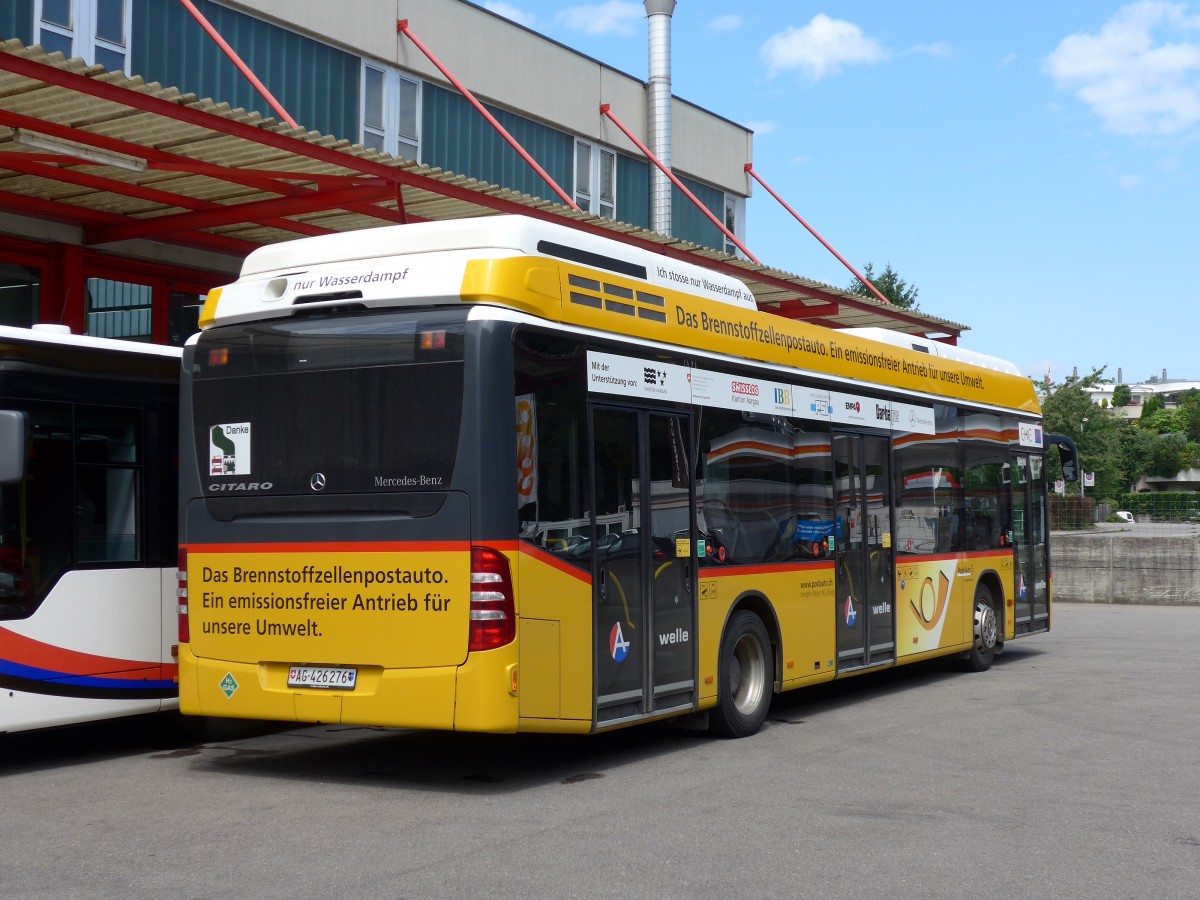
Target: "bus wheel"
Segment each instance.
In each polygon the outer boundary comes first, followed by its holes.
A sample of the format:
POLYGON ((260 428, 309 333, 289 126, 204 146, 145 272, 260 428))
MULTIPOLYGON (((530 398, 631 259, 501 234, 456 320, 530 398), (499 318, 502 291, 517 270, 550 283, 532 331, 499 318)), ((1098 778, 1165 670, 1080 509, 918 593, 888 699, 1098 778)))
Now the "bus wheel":
POLYGON ((987 585, 979 584, 976 590, 974 602, 974 643, 963 659, 965 668, 972 671, 981 672, 987 670, 991 665, 996 654, 999 641, 998 623, 991 593, 987 585))
POLYGON ((722 638, 718 672, 718 703, 713 715, 712 730, 722 736, 739 738, 754 734, 764 721, 769 708, 773 684, 773 668, 772 649, 766 628, 756 614, 742 610, 732 617, 722 638))

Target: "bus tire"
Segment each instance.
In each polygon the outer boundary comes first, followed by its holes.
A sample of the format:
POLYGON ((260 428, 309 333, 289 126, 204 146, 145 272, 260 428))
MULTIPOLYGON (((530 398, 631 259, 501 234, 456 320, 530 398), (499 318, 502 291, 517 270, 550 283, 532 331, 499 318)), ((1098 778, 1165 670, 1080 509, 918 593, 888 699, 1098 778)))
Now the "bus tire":
POLYGON ((970 671, 980 672, 985 671, 991 666, 1000 642, 997 618, 993 599, 990 589, 984 584, 978 584, 975 593, 973 615, 973 643, 971 648, 962 659, 964 668, 970 671))
POLYGON ((768 712, 774 683, 773 653, 767 629, 759 617, 751 612, 743 610, 733 614, 722 638, 718 667, 718 701, 712 719, 712 732, 724 737, 739 738, 751 735, 759 730, 768 712))

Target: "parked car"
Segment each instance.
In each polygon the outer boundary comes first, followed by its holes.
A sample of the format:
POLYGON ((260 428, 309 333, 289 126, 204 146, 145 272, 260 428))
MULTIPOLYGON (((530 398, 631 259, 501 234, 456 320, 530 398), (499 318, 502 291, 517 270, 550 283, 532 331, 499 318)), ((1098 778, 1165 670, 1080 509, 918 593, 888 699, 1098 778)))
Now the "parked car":
POLYGON ((1115 517, 1121 522, 1132 524, 1135 522, 1134 515, 1128 511, 1120 510, 1115 513, 1115 517))

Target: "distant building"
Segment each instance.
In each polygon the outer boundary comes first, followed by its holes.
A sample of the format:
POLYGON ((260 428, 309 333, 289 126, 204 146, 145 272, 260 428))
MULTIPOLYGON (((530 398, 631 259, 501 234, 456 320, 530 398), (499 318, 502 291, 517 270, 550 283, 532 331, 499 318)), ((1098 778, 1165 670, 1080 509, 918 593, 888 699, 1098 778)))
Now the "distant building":
POLYGON ((1125 383, 1131 393, 1131 403, 1118 407, 1114 403, 1114 393, 1121 380, 1102 382, 1092 387, 1085 389, 1094 403, 1114 409, 1124 419, 1138 419, 1141 415, 1142 407, 1148 398, 1155 396, 1162 396, 1168 409, 1176 407, 1180 398, 1190 390, 1200 390, 1200 380, 1166 380, 1165 373, 1162 380, 1152 380, 1141 383, 1125 383))
MULTIPOLYGON (((1175 408, 1182 396, 1191 390, 1200 390, 1200 380, 1168 380, 1164 370, 1162 378, 1136 384, 1126 384, 1131 393, 1131 402, 1122 406, 1115 406, 1113 401, 1115 390, 1120 381, 1102 382, 1086 390, 1094 403, 1113 409, 1117 415, 1126 420, 1135 420, 1140 418, 1144 404, 1152 396, 1163 396, 1167 410, 1175 408)), ((1200 469, 1188 469, 1178 472, 1174 477, 1144 476, 1132 487, 1136 491, 1189 490, 1200 490, 1200 469)))

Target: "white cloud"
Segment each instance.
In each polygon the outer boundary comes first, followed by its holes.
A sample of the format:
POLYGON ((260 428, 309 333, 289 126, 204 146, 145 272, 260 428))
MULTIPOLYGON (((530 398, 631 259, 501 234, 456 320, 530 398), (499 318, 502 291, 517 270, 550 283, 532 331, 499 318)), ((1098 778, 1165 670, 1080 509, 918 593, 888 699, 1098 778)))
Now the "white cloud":
POLYGON ((771 134, 777 129, 777 122, 772 120, 761 120, 759 121, 751 121, 743 123, 749 129, 754 132, 756 136, 763 136, 771 134))
POLYGON ((769 76, 774 76, 784 71, 798 70, 814 81, 838 72, 843 65, 872 64, 888 59, 888 51, 874 39, 866 37, 858 26, 846 21, 833 19, 823 14, 818 14, 803 28, 790 27, 768 39, 760 50, 761 59, 767 64, 769 76))
POLYGON ((569 30, 582 32, 591 35, 605 35, 609 34, 630 35, 637 33, 640 22, 646 16, 643 4, 616 0, 609 0, 603 4, 571 7, 556 13, 555 20, 569 30))
POLYGON ((941 59, 951 59, 956 56, 956 52, 952 44, 945 42, 939 42, 931 44, 917 45, 911 48, 906 53, 914 55, 925 55, 941 59))
POLYGON ((738 29, 743 25, 743 20, 740 15, 732 14, 726 14, 718 17, 710 21, 706 27, 708 30, 716 32, 730 32, 738 29))
POLYGON ((997 69, 1003 69, 1014 63, 1018 58, 1018 54, 1011 52, 1004 56, 997 65, 997 69))
POLYGON ((486 9, 521 25, 528 27, 532 27, 536 20, 534 16, 526 13, 515 6, 499 0, 490 0, 483 4, 486 9))
POLYGON ((1136 174, 1126 174, 1119 179, 1120 187, 1126 190, 1132 190, 1141 186, 1144 181, 1143 176, 1136 174))
POLYGON ((1043 60, 1043 68, 1060 89, 1072 91, 1098 115, 1110 131, 1130 135, 1167 135, 1179 133, 1200 122, 1200 16, 1188 16, 1186 4, 1156 0, 1144 0, 1123 7, 1096 34, 1078 33, 1064 38, 1055 50, 1043 60))

